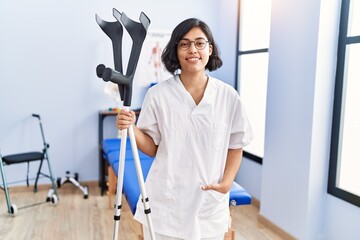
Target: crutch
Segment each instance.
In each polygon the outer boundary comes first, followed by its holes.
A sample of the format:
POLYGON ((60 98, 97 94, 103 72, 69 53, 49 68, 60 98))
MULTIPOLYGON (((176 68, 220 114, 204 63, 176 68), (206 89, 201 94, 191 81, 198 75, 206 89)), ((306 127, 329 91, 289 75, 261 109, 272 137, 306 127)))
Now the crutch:
MULTIPOLYGON (((115 69, 109 68, 102 64, 98 65, 96 70, 97 76, 105 81, 110 81, 118 85, 120 96, 124 104, 123 111, 130 111, 132 92, 132 85, 133 79, 143 43, 145 39, 147 31, 150 21, 148 17, 142 12, 139 19, 140 23, 133 21, 124 14, 119 12, 114 7, 113 12, 113 16, 118 20, 115 22, 106 22, 96 15, 96 21, 104 32, 108 35, 112 42, 115 66, 115 69), (120 21, 122 23, 132 39, 133 43, 127 68, 126 75, 123 75, 122 66, 122 55, 121 51, 123 30, 120 21)), ((144 181, 138 150, 137 148, 133 126, 130 126, 129 130, 123 129, 121 135, 121 140, 118 172, 116 200, 115 206, 114 217, 115 224, 114 227, 113 239, 116 240, 118 237, 118 225, 121 217, 123 177, 124 175, 125 155, 127 134, 129 134, 137 175, 138 181, 140 188, 142 201, 144 206, 144 211, 146 215, 150 233, 152 240, 156 240, 150 215, 151 211, 145 187, 144 181)))

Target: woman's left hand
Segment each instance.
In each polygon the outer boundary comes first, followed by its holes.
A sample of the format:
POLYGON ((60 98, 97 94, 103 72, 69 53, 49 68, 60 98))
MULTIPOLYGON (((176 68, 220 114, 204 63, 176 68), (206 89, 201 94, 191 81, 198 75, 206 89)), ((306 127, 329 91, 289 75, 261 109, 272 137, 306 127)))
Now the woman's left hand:
POLYGON ((212 184, 201 186, 201 189, 205 191, 210 190, 214 190, 221 193, 225 194, 230 191, 231 185, 229 187, 227 184, 221 183, 215 183, 217 184, 212 184))

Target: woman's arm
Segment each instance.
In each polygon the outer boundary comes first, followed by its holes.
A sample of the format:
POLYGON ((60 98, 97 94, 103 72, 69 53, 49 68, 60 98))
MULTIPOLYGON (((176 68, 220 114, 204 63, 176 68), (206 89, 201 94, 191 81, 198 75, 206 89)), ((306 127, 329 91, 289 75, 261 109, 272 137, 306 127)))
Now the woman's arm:
POLYGON ((243 152, 242 148, 238 148, 240 149, 228 149, 228 153, 224 172, 223 177, 220 183, 212 184, 204 186, 202 186, 203 191, 204 190, 214 190, 225 194, 225 193, 229 192, 236 175, 240 167, 243 152))
POLYGON ((155 157, 157 150, 157 146, 154 142, 152 138, 148 135, 135 126, 136 116, 134 111, 125 111, 123 110, 119 112, 119 113, 116 117, 116 125, 119 130, 128 129, 132 124, 133 126, 136 142, 138 149, 147 155, 151 157, 155 157))
POLYGON ((135 134, 136 142, 138 147, 142 152, 151 157, 155 157, 157 150, 158 146, 156 145, 155 144, 152 138, 147 134, 143 132, 137 127, 134 124, 133 126, 135 134))

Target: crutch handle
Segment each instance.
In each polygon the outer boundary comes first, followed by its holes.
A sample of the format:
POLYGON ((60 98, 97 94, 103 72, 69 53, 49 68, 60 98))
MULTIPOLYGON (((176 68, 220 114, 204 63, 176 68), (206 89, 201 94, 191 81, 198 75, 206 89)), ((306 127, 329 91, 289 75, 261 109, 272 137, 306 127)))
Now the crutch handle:
POLYGON ((96 69, 96 73, 99 78, 102 78, 104 70, 106 69, 106 66, 103 64, 99 64, 96 69))
POLYGON ((32 114, 32 116, 38 118, 40 121, 40 115, 38 114, 32 114))

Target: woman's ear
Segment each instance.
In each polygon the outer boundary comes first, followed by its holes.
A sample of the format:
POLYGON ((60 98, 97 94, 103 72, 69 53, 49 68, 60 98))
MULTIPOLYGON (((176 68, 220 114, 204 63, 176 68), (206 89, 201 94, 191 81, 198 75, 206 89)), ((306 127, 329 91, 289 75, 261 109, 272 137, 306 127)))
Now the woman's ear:
POLYGON ((212 55, 213 50, 213 46, 211 45, 209 45, 209 55, 212 55))

